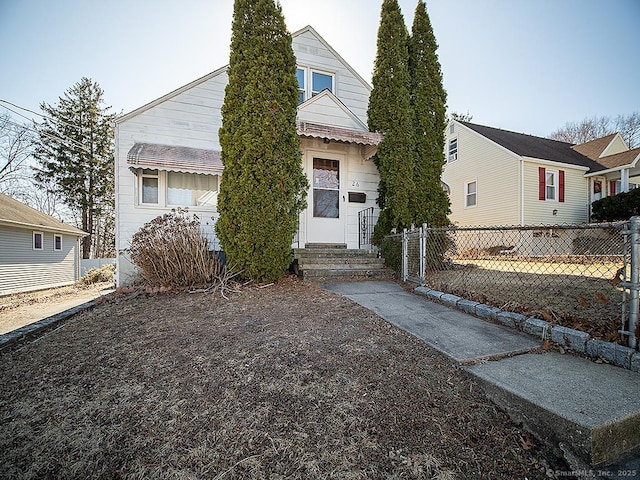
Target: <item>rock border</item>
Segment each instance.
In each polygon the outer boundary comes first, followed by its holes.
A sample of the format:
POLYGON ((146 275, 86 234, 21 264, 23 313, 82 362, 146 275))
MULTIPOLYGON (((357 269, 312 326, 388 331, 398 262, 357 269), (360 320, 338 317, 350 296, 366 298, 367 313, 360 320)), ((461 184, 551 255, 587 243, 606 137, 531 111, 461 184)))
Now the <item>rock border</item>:
POLYGON ((45 331, 53 328, 60 323, 67 320, 78 313, 93 307, 97 304, 97 300, 92 300, 76 306, 54 315, 45 318, 33 323, 21 327, 6 333, 0 335, 0 353, 17 343, 26 340, 34 338, 45 331))
POLYGON ((504 311, 497 307, 490 306, 477 302, 465 299, 459 296, 434 290, 427 287, 419 286, 414 289, 415 292, 428 298, 453 308, 459 309, 482 319, 488 320, 517 330, 545 341, 549 341, 593 359, 601 359, 611 364, 636 372, 640 372, 640 352, 613 342, 608 342, 591 338, 590 334, 566 327, 553 325, 543 320, 513 312, 504 311))

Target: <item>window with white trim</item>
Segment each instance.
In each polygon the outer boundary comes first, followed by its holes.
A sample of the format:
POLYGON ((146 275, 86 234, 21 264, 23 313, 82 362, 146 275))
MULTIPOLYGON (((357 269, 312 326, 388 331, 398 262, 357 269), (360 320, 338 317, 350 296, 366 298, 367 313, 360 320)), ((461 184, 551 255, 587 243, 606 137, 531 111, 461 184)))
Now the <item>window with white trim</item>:
POLYGON ((62 235, 54 234, 54 238, 53 247, 55 251, 61 251, 62 249, 62 235))
POLYGON ((159 204, 159 174, 158 170, 143 169, 140 176, 140 204, 151 204, 155 205, 159 204))
POLYGON ((458 159, 458 149, 457 138, 453 138, 449 140, 448 151, 448 162, 452 162, 458 159))
POLYGON ((557 180, 557 171, 547 170, 546 169, 545 186, 545 196, 546 200, 557 200, 557 191, 558 193, 557 185, 558 181, 557 180))
POLYGON ((300 104, 312 97, 318 94, 324 90, 335 92, 335 75, 332 73, 320 71, 305 67, 298 67, 296 73, 298 84, 298 103, 300 104))
POLYGON ((33 232, 32 240, 32 244, 33 250, 43 250, 43 245, 44 237, 42 232, 33 232))
POLYGON ((173 206, 216 206, 216 194, 218 189, 217 180, 217 176, 201 174, 174 172, 167 172, 167 204, 173 206))
POLYGON ((474 180, 465 184, 465 207, 475 207, 477 204, 477 181, 474 180))
POLYGON ((138 191, 139 205, 146 206, 176 206, 187 207, 191 206, 210 207, 216 207, 219 182, 219 175, 143 169, 138 171, 138 191))

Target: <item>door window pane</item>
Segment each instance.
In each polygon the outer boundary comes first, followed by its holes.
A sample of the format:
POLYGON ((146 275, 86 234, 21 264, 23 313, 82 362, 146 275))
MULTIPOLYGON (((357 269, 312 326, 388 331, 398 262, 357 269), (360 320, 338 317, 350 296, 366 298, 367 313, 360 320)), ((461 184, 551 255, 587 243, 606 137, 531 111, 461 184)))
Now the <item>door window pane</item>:
POLYGON ((313 199, 314 217, 333 218, 339 218, 339 161, 333 160, 313 158, 313 199))

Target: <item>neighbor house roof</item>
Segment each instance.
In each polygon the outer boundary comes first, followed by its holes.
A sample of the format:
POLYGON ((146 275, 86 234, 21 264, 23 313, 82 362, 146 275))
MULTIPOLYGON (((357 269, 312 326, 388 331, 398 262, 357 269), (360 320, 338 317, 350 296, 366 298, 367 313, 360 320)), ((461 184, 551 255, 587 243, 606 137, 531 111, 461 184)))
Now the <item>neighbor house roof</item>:
POLYGON ((605 170, 604 166, 573 149, 573 144, 520 133, 513 132, 466 122, 459 122, 463 125, 520 156, 558 162, 587 168, 591 171, 605 170))
POLYGON ((583 155, 595 161, 599 161, 600 156, 611 142, 616 135, 615 133, 590 141, 580 144, 575 145, 571 148, 583 155))
POLYGON ((220 151, 211 150, 180 146, 176 146, 146 143, 136 143, 129 151, 127 155, 127 163, 132 166, 172 171, 191 173, 201 173, 218 174, 222 173, 223 167, 220 151))
POLYGON ((0 225, 32 229, 44 230, 58 232, 76 236, 85 236, 89 234, 73 226, 64 223, 54 218, 28 206, 4 194, 0 194, 0 225))
POLYGON ((637 161, 640 156, 640 147, 637 148, 599 158, 598 163, 602 165, 608 169, 613 169, 624 166, 629 165, 637 161))

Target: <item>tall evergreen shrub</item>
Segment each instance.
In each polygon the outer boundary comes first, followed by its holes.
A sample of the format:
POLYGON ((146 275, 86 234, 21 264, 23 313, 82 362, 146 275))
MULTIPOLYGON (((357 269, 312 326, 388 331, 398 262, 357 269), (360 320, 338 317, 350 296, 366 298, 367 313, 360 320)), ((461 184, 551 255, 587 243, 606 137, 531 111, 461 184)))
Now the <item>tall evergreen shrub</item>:
POLYGON ((448 225, 449 199, 441 184, 441 176, 445 161, 444 151, 446 119, 446 93, 443 87, 441 68, 436 51, 438 47, 424 1, 419 0, 415 13, 409 47, 409 68, 411 80, 411 107, 413 116, 414 138, 414 179, 416 187, 413 199, 413 221, 417 226, 425 223, 436 227, 448 225))
POLYGON ((385 134, 374 160, 380 176, 378 195, 378 201, 381 211, 379 220, 374 232, 374 241, 378 241, 394 228, 400 229, 410 226, 413 219, 411 208, 414 191, 413 166, 412 117, 410 106, 410 79, 408 61, 408 32, 397 0, 383 0, 380 23, 377 40, 377 51, 372 81, 373 87, 369 100, 368 113, 369 130, 385 134))
POLYGON ((224 168, 219 197, 219 218, 216 224, 216 231, 229 262, 245 276, 255 281, 272 281, 282 276, 290 264, 292 239, 297 229, 300 211, 306 207, 307 180, 302 170, 299 138, 296 129, 298 86, 296 75, 296 61, 280 6, 272 0, 235 0, 230 59, 228 71, 229 80, 222 109, 222 126, 219 133, 224 168))

